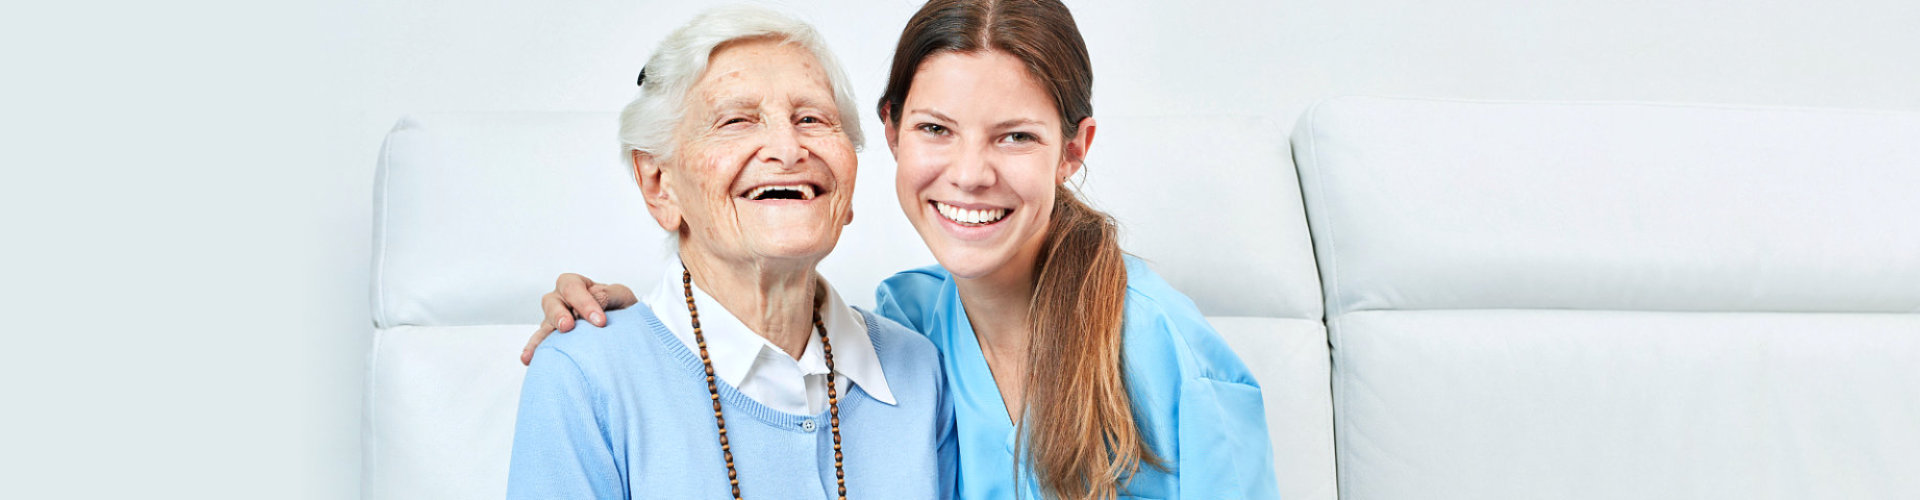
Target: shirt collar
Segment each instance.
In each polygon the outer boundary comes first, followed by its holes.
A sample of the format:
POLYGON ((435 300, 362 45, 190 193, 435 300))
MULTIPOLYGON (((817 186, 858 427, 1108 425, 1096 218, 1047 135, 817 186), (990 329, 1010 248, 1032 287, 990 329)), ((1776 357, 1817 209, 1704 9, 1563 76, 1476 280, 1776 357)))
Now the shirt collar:
MULTIPOLYGON (((862 315, 846 303, 831 284, 822 281, 827 295, 821 310, 823 324, 834 348, 835 373, 846 378, 875 399, 890 405, 896 404, 862 315)), ((716 376, 736 386, 742 383, 764 356, 790 356, 769 341, 751 330, 710 296, 697 283, 693 285, 693 296, 701 312, 702 331, 716 376)), ((664 260, 661 281, 646 298, 645 303, 676 337, 689 346, 695 346, 682 283, 683 264, 675 253, 664 260)), ((816 335, 811 336, 798 363, 806 373, 825 373, 822 348, 816 335)))
MULTIPOLYGON (((867 394, 888 405, 896 404, 870 336, 865 319, 858 311, 847 304, 831 284, 822 279, 827 299, 822 309, 822 319, 834 348, 835 358, 835 372, 848 378, 855 384, 860 386, 867 394)), ((809 349, 818 343, 812 342, 809 349)))

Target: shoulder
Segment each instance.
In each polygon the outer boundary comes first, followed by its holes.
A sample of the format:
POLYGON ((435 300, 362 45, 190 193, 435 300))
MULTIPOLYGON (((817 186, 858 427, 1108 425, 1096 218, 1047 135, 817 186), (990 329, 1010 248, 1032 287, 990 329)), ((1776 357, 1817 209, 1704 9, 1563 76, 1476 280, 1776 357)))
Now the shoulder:
POLYGON ((893 296, 898 299, 919 302, 926 302, 937 296, 939 291, 951 278, 949 273, 938 265, 932 265, 899 272, 884 280, 877 288, 876 294, 893 296))
POLYGON ((1198 309, 1187 296, 1173 288, 1144 260, 1132 255, 1125 255, 1124 259, 1127 276, 1127 291, 1130 308, 1134 300, 1143 300, 1151 302, 1157 309, 1175 313, 1191 313, 1198 316, 1198 309))
POLYGON ((554 333, 541 342, 534 357, 534 362, 539 363, 543 357, 564 359, 577 366, 584 375, 591 376, 604 373, 627 364, 618 360, 630 360, 635 355, 652 351, 654 331, 660 323, 646 306, 607 311, 607 326, 599 327, 584 321, 577 321, 575 329, 566 333, 554 333))
POLYGON ((874 313, 897 322, 910 330, 921 332, 927 331, 929 316, 933 311, 933 305, 952 279, 946 270, 936 265, 899 272, 886 279, 876 288, 875 295, 877 308, 874 313))
POLYGON ((945 397, 946 381, 940 352, 927 337, 892 320, 855 307, 865 320, 876 357, 880 362, 881 371, 897 401, 904 403, 919 401, 923 404, 939 404, 945 397))
MULTIPOLYGON (((1204 322, 1204 317, 1190 299, 1167 283, 1141 259, 1129 255, 1125 257, 1127 276, 1125 311, 1129 334, 1133 334, 1133 327, 1159 326, 1170 323, 1175 326, 1196 321, 1204 322)), ((1179 335, 1178 331, 1164 331, 1165 335, 1179 335)), ((1166 328, 1155 328, 1156 333, 1166 328)))
POLYGON ((1214 329, 1191 299, 1171 286, 1139 258, 1129 255, 1126 259, 1128 279, 1125 307, 1124 337, 1125 353, 1129 366, 1168 373, 1178 373, 1181 379, 1199 377, 1224 381, 1257 385, 1244 364, 1214 329))
POLYGON ((918 332, 894 320, 872 312, 855 307, 867 323, 869 334, 877 354, 884 360, 890 358, 902 360, 914 366, 938 366, 939 354, 932 342, 918 332))

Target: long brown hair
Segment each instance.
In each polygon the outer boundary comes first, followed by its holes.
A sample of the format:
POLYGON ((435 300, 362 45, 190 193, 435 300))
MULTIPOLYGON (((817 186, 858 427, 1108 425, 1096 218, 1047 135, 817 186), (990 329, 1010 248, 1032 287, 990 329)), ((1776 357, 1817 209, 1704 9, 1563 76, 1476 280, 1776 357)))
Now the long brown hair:
MULTIPOLYGON (((1142 466, 1160 467, 1136 421, 1122 366, 1126 271, 1113 217, 1089 207, 1065 186, 1057 186, 1045 243, 1034 265, 1036 285, 1028 313, 1032 337, 1029 346, 1021 444, 1045 497, 1069 499, 1116 497, 1120 485, 1142 466)), ((944 52, 1000 51, 1021 60, 1031 76, 1047 88, 1061 115, 1063 138, 1075 138, 1081 120, 1091 116, 1092 71, 1087 49, 1067 8, 1057 0, 931 0, 910 19, 896 48, 888 83, 878 105, 881 118, 896 127, 915 72, 927 57, 944 52)))

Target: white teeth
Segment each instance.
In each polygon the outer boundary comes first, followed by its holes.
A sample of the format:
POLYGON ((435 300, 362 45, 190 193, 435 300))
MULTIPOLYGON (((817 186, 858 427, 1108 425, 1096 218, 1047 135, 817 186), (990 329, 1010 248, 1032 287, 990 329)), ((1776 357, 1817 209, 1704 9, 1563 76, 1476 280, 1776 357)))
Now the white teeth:
POLYGON ((750 191, 745 197, 749 199, 757 199, 762 195, 770 191, 791 191, 800 193, 801 200, 810 200, 815 196, 814 189, 809 185, 801 184, 799 185, 763 186, 750 191))
POLYGON ((967 224, 984 224, 996 222, 1002 219, 1010 212, 1006 209, 964 209, 938 202, 933 202, 937 210, 945 217, 956 222, 967 224))

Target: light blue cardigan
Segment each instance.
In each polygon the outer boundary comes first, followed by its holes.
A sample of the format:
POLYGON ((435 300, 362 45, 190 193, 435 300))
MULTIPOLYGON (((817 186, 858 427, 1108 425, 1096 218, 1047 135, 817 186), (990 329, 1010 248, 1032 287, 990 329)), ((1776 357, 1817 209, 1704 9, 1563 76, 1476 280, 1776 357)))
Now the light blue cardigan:
MULTIPOLYGON (((552 336, 540 345, 525 376, 512 452, 508 499, 642 498, 715 499, 731 496, 701 361, 644 306, 608 312, 608 326, 600 329, 584 322, 572 333, 552 336)), ((955 459, 952 419, 938 353, 927 339, 889 320, 861 311, 897 405, 883 404, 855 386, 839 399, 846 482, 850 498, 926 499, 951 497, 955 459)), ((719 392, 744 499, 834 499, 833 453, 826 412, 810 416, 786 414, 761 405, 720 380, 719 392)))

